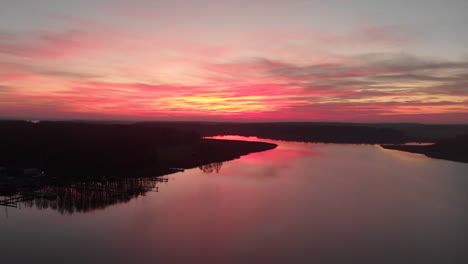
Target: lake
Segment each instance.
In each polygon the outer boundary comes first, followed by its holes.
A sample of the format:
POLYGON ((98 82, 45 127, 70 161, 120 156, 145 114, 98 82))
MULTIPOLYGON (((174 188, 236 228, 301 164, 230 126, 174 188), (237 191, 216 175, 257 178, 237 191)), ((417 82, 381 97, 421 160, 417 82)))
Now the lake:
POLYGON ((468 263, 468 164, 428 158, 422 155, 384 149, 373 145, 315 144, 229 136, 215 138, 254 140, 277 143, 277 149, 247 155, 232 161, 208 165, 165 176, 168 182, 156 182, 157 190, 127 201, 94 205, 85 210, 79 205, 94 197, 76 201, 67 205, 29 206, 23 205, 20 209, 0 207, 0 263, 324 263, 468 263))

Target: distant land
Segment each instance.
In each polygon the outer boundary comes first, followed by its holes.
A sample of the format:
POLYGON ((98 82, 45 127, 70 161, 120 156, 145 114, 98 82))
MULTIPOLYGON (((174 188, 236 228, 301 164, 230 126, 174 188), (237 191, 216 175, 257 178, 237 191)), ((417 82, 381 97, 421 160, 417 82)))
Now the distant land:
POLYGON ((260 142, 230 141, 207 139, 203 137, 222 135, 256 136, 260 138, 291 141, 361 144, 380 144, 388 148, 425 154, 429 156, 457 161, 466 162, 466 157, 468 125, 444 125, 401 123, 366 123, 286 122, 256 123, 206 122, 147 122, 125 123, 86 121, 43 121, 38 123, 26 121, 0 121, 0 168, 37 168, 46 171, 47 175, 55 177, 85 180, 103 176, 116 178, 124 176, 164 175, 172 172, 176 169, 184 169, 234 159, 249 153, 271 149, 277 145, 260 142), (411 146, 401 145, 407 142, 431 142, 436 144, 432 146, 411 146))
POLYGON ((21 121, 2 121, 0 125, 0 193, 14 194, 16 190, 43 184, 43 179, 54 179, 54 184, 61 180, 64 185, 74 181, 103 181, 142 177, 151 177, 169 174, 181 170, 231 160, 250 153, 268 150, 277 147, 272 143, 206 139, 193 131, 187 132, 174 129, 149 126, 138 124, 105 124, 66 122, 44 122, 36 123, 21 121), (41 171, 45 171, 45 176, 41 175, 41 171))
POLYGON ((429 124, 407 123, 350 123, 328 122, 273 122, 251 123, 221 122, 188 122, 140 122, 141 125, 152 126, 175 129, 182 131, 192 131, 197 133, 204 137, 219 135, 229 135, 254 136, 271 139, 293 141, 335 143, 391 144, 398 144, 408 142, 435 142, 454 137, 458 135, 468 134, 468 124, 429 124))
POLYGON ((146 122, 142 125, 177 129, 183 131, 194 131, 203 136, 226 135, 256 136, 262 138, 291 141, 330 143, 375 144, 381 144, 385 148, 417 153, 424 154, 430 157, 468 163, 468 124, 429 124, 407 123, 352 123, 320 122, 291 122, 255 123, 187 122, 146 122), (430 146, 403 145, 408 142, 436 143, 430 146))
POLYGON ((415 153, 423 154, 429 157, 449 160, 468 163, 468 134, 463 135, 459 135, 453 138, 442 140, 437 143, 433 145, 382 145, 384 148, 397 150, 415 153))
MULTIPOLYGON (((187 131, 175 129, 137 124, 122 125, 118 124, 103 124, 68 122, 45 122, 35 123, 20 121, 5 121, 0 123, 0 164, 21 167, 44 167, 52 170, 57 168, 68 169, 89 168, 93 171, 102 171, 118 173, 126 168, 147 168, 146 164, 158 169, 177 167, 178 168, 195 167, 205 163, 225 161, 253 152, 274 148, 276 145, 269 143, 204 139, 195 131, 187 131)), ((68 174, 74 174, 70 170, 68 174)))

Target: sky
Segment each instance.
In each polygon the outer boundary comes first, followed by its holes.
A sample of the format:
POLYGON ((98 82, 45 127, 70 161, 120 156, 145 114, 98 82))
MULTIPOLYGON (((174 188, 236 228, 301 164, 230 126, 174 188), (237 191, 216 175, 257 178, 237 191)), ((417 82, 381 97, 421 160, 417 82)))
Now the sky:
POLYGON ((468 123, 468 0, 357 0, 353 1, 261 0, 211 0, 189 1, 167 0, 0 0, 0 118, 42 119, 143 120, 266 121, 414 122, 433 123, 468 123))

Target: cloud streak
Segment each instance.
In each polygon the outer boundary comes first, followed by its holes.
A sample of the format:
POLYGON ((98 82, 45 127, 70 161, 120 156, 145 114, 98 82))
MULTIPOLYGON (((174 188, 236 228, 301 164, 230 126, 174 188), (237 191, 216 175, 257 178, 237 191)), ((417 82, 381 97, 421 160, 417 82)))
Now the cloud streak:
MULTIPOLYGON (((400 52, 424 45, 414 31, 399 24, 369 23, 338 28, 323 28, 301 24, 292 27, 279 25, 278 21, 260 22, 261 16, 249 18, 256 22, 250 28, 242 24, 238 16, 228 18, 244 26, 237 27, 235 23, 221 27, 207 23, 211 18, 194 20, 189 11, 182 20, 194 21, 189 24, 179 24, 174 17, 156 17, 152 5, 147 9, 133 8, 127 14, 124 1, 115 7, 128 19, 116 20, 114 7, 99 6, 107 11, 100 17, 89 15, 84 17, 57 16, 60 26, 49 29, 32 27, 28 30, 0 30, 0 117, 97 118, 158 119, 265 120, 394 121, 468 122, 468 60, 462 57, 444 58, 427 53, 423 56, 400 52)), ((229 3, 216 4, 216 11, 224 10, 229 3)), ((255 8, 263 7, 264 1, 255 2, 255 8)), ((168 2, 162 9, 175 7, 168 2)), ((274 5, 284 6, 281 1, 274 5)), ((197 12, 205 13, 201 7, 197 12)), ((213 18, 220 14, 213 12, 213 18)))

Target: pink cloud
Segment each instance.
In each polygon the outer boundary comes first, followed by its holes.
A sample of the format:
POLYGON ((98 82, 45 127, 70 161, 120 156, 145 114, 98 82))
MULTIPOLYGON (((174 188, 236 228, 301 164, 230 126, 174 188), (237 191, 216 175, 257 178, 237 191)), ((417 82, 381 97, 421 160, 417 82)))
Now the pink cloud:
POLYGON ((396 116, 406 120, 410 117, 437 120, 450 116, 450 120, 461 120, 461 114, 468 113, 466 104, 451 98, 443 98, 453 95, 466 96, 467 76, 457 73, 468 69, 467 62, 426 62, 413 59, 373 60, 364 57, 327 54, 311 54, 301 59, 278 59, 277 47, 266 47, 264 52, 268 57, 236 57, 256 45, 270 41, 280 41, 279 48, 300 55, 309 40, 335 47, 339 45, 406 45, 412 41, 401 28, 389 27, 366 28, 341 34, 318 32, 299 32, 265 33, 238 43, 227 43, 198 39, 186 39, 183 34, 161 35, 110 27, 102 23, 70 18, 68 22, 80 30, 66 30, 62 32, 34 32, 28 35, 0 33, 0 52, 13 63, 0 63, 0 116, 23 116, 32 115, 52 117, 98 116, 157 119, 169 117, 254 120, 258 119, 281 120, 391 120, 396 116), (88 72, 106 72, 104 76, 85 74, 83 67, 88 72), (403 103, 401 98, 406 96, 412 98, 403 103), (429 96, 437 97, 427 103, 429 96), (60 63, 62 59, 68 63, 60 63))
POLYGON ((5 40, 4 38, 0 38, 0 52, 17 56, 37 58, 47 58, 54 59, 68 56, 81 55, 81 53, 102 50, 109 42, 101 37, 94 36, 90 34, 80 31, 68 31, 61 33, 48 33, 32 34, 28 36, 15 35, 5 40))

